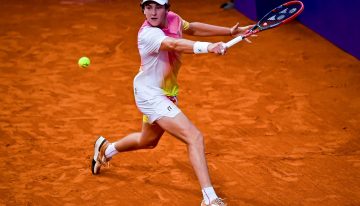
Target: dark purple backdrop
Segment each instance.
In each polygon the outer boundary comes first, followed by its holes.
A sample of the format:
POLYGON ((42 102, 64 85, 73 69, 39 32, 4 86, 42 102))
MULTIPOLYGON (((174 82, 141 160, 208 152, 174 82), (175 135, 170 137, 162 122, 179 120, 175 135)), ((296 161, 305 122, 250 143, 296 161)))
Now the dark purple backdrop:
MULTIPOLYGON (((319 34, 340 48, 354 56, 358 59, 360 59, 360 40, 359 42, 360 34, 360 16, 358 12, 360 13, 360 0, 301 0, 304 4, 305 8, 302 14, 297 19, 306 26, 319 34)), ((284 0, 235 0, 235 8, 254 21, 259 19, 269 11, 279 5, 285 2, 284 0)))

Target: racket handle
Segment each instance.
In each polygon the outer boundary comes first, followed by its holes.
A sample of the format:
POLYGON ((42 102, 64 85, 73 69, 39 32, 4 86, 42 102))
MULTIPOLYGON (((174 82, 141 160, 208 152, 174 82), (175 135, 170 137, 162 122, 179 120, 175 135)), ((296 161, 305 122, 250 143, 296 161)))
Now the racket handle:
POLYGON ((243 36, 239 36, 235 38, 234 38, 226 43, 225 44, 227 48, 228 48, 243 40, 245 38, 243 36))

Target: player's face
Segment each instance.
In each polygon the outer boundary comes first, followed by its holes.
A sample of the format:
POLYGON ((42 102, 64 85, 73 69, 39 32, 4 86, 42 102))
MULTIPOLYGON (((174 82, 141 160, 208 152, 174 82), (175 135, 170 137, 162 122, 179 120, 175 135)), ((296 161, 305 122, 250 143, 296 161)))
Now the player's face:
POLYGON ((144 6, 144 13, 146 17, 147 20, 151 26, 158 27, 163 27, 165 26, 167 10, 164 5, 160 5, 155 3, 151 3, 144 6))

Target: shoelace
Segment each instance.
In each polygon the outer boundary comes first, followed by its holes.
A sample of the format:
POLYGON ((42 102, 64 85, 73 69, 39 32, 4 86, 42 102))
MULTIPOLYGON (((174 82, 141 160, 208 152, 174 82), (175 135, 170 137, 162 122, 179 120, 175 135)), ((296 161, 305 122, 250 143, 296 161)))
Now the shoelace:
POLYGON ((113 158, 109 157, 111 158, 107 158, 105 155, 105 151, 103 151, 103 155, 100 159, 98 156, 98 159, 101 165, 107 166, 108 169, 110 166, 109 161, 113 158))
POLYGON ((110 166, 110 162, 108 161, 105 162, 101 161, 100 160, 100 164, 107 167, 108 169, 110 166))
POLYGON ((110 166, 110 162, 109 161, 113 158, 106 158, 104 154, 103 158, 99 158, 99 161, 101 165, 106 166, 107 166, 108 169, 110 166))
POLYGON ((224 204, 223 199, 219 198, 218 198, 214 200, 213 199, 212 205, 214 203, 218 205, 219 206, 225 206, 225 202, 224 204))

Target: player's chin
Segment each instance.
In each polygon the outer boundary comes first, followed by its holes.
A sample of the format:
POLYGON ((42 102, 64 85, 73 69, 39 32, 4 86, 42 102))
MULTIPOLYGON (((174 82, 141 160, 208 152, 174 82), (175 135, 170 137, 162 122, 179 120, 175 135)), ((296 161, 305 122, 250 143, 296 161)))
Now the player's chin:
POLYGON ((149 22, 151 26, 156 27, 158 27, 160 25, 160 21, 156 19, 157 20, 150 19, 152 20, 148 21, 149 22))

